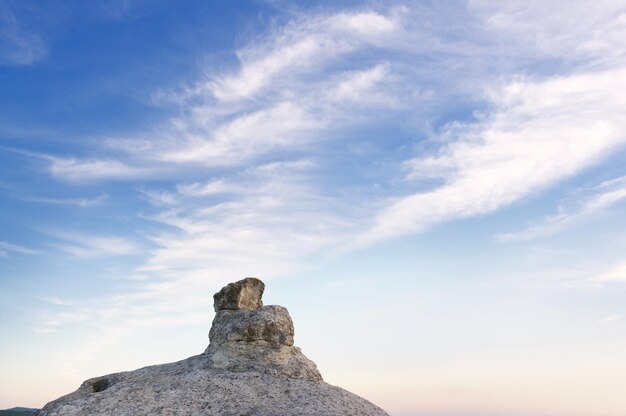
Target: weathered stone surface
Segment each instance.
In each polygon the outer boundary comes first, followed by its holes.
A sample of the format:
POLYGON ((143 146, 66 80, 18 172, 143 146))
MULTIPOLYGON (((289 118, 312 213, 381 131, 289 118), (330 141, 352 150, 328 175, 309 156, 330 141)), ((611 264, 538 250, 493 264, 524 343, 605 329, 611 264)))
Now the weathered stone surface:
POLYGON ((222 369, 234 372, 256 372, 281 378, 299 379, 311 381, 322 381, 322 377, 313 361, 309 360, 297 347, 281 346, 277 348, 264 341, 259 341, 252 344, 239 342, 224 344, 218 347, 210 345, 205 353, 209 357, 211 365, 217 369, 222 369))
POLYGON ((259 308, 263 305, 261 298, 265 287, 264 283, 258 279, 253 277, 249 277, 244 279, 227 285, 214 295, 214 308, 216 312, 223 310, 234 310, 247 309, 251 310, 259 308))
POLYGON ((108 389, 94 393, 92 386, 93 380, 85 382, 78 390, 47 405, 37 415, 42 416, 129 416, 150 415, 195 416, 199 415, 232 416, 246 415, 251 416, 389 416, 384 411, 367 401, 341 388, 332 386, 324 382, 285 377, 257 372, 233 372, 213 367, 209 357, 204 354, 178 362, 143 368, 132 372, 114 374, 100 378, 111 379, 108 389))
POLYGON ((219 345, 228 342, 245 342, 266 341, 275 347, 282 345, 293 345, 294 328, 293 323, 286 308, 272 305, 253 310, 221 310, 216 313, 209 335, 211 344, 219 345))
POLYGON ((38 412, 37 416, 65 416, 92 415, 99 416, 179 415, 268 416, 388 416, 382 409, 347 391, 324 382, 315 364, 307 358, 293 344, 294 327, 286 308, 279 306, 262 306, 261 297, 265 285, 257 279, 245 279, 222 289, 215 297, 216 313, 210 333, 210 344, 204 353, 178 362, 148 367, 129 372, 113 374, 84 381, 78 390, 48 404, 38 412), (229 308, 218 308, 218 303, 229 308))

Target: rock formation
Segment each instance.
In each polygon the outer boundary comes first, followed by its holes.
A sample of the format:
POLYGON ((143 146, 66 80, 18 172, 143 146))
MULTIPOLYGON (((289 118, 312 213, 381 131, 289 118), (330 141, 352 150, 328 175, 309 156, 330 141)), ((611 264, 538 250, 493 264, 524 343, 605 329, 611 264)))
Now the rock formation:
POLYGON ((303 355, 294 345, 294 326, 287 309, 281 306, 263 306, 261 297, 264 291, 264 283, 257 278, 248 278, 228 285, 214 295, 215 317, 209 334, 210 344, 204 353, 178 362, 147 367, 133 371, 113 374, 84 381, 79 389, 48 404, 38 412, 39 416, 107 415, 114 416, 167 415, 280 416, 388 415, 382 409, 347 391, 324 382, 315 364, 303 355))

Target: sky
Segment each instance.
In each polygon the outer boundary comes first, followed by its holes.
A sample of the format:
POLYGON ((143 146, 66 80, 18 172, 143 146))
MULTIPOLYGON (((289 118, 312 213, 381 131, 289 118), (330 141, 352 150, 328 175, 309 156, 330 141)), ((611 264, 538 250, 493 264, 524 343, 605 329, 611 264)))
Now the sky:
POLYGON ((626 415, 626 215, 626 3, 622 1, 321 1, 131 0, 57 1, 1 0, 0 11, 0 408, 19 406, 40 407, 95 376, 186 358, 204 351, 213 314, 212 295, 228 282, 255 275, 266 282, 265 304, 286 305, 295 321, 296 343, 317 364, 326 381, 366 397, 395 416, 617 416, 626 415))

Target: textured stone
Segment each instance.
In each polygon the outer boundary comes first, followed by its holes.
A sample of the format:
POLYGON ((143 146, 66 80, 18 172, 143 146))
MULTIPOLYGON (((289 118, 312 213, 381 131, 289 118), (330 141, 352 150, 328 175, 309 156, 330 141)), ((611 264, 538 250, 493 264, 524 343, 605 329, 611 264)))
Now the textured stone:
POLYGON ((281 378, 301 379, 311 381, 322 381, 322 377, 314 362, 310 360, 296 347, 281 346, 277 348, 264 341, 259 341, 252 344, 239 342, 229 343, 219 346, 210 345, 205 353, 210 360, 212 367, 233 372, 256 372, 281 378))
POLYGON ((389 416, 384 411, 367 401, 345 390, 323 382, 256 372, 234 372, 215 368, 206 353, 179 362, 144 368, 130 372, 114 374, 103 377, 111 380, 107 389, 99 392, 92 391, 93 380, 87 380, 78 390, 47 405, 39 412, 37 416, 138 416, 142 415, 195 416, 199 415, 232 416, 389 416))
POLYGON ((280 345, 293 345, 294 328, 293 323, 286 308, 272 305, 253 310, 221 310, 216 313, 209 335, 211 344, 222 344, 226 342, 243 342, 266 341, 276 347, 280 345))
POLYGON ((253 277, 249 277, 244 279, 227 285, 214 295, 214 308, 216 312, 223 310, 235 310, 246 309, 251 310, 259 308, 264 305, 261 300, 265 286, 261 280, 253 277))
POLYGON ((38 412, 37 416, 75 416, 84 415, 105 416, 175 415, 256 416, 389 416, 382 409, 347 391, 324 382, 315 364, 293 345, 294 327, 287 310, 280 306, 262 306, 261 297, 265 285, 257 279, 245 279, 225 287, 215 295, 216 313, 210 333, 210 344, 204 353, 178 362, 142 368, 134 371, 113 374, 84 381, 78 390, 48 404, 38 412), (218 304, 230 306, 218 309, 218 304))

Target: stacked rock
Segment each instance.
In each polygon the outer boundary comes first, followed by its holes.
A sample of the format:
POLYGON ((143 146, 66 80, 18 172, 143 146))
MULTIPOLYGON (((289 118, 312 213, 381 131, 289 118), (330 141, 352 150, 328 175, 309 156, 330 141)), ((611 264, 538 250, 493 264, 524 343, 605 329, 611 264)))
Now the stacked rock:
POLYGON ((36 416, 140 416, 144 415, 201 416, 389 416, 384 411, 366 400, 338 387, 332 386, 324 382, 314 363, 307 358, 293 345, 294 325, 287 311, 283 306, 263 306, 262 299, 265 284, 256 278, 248 278, 227 285, 214 296, 215 317, 209 334, 210 344, 204 353, 177 362, 146 367, 133 371, 111 374, 86 380, 76 391, 51 402, 38 412, 36 416))
POLYGON ((294 328, 292 320, 286 308, 277 305, 263 306, 262 297, 264 290, 264 283, 258 279, 250 277, 227 285, 214 295, 214 306, 216 314, 209 334, 210 344, 204 353, 211 356, 212 363, 217 368, 223 368, 232 371, 259 371, 272 374, 280 374, 295 378, 314 380, 323 380, 314 363, 306 358, 294 344, 294 328))

